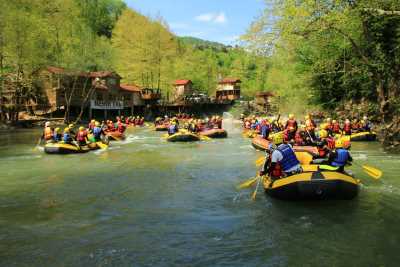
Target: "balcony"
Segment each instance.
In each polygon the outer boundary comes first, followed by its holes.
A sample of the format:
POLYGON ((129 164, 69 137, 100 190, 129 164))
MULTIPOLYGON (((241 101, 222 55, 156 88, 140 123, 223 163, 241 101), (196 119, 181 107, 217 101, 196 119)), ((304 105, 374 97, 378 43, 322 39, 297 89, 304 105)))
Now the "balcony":
POLYGON ((90 107, 91 109, 110 110, 119 110, 124 109, 124 102, 122 101, 109 101, 95 100, 91 100, 90 103, 90 107))

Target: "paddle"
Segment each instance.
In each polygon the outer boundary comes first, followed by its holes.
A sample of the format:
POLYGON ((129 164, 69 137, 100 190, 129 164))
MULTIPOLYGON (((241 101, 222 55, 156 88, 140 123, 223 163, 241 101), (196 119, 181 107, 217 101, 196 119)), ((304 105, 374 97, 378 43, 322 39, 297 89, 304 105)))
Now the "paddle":
POLYGON ((243 182, 237 186, 237 188, 238 190, 247 188, 252 186, 258 180, 259 176, 254 177, 250 178, 249 179, 244 182, 243 182))
POLYGON ((382 177, 383 173, 382 171, 374 167, 366 165, 361 165, 354 162, 354 164, 360 167, 362 167, 363 170, 366 174, 375 179, 380 179, 382 177))
POLYGON ((107 149, 108 147, 109 146, 101 142, 96 142, 97 146, 101 149, 107 149))
POLYGON ((206 137, 208 136, 199 135, 201 141, 209 141, 212 139, 208 137, 206 137))
POLYGON ((255 165, 258 167, 260 167, 263 163, 264 165, 265 159, 265 157, 261 157, 259 158, 255 161, 255 165))
POLYGON ((254 201, 256 200, 256 196, 258 191, 259 185, 262 179, 261 175, 260 177, 259 175, 256 188, 252 195, 251 199, 254 201))

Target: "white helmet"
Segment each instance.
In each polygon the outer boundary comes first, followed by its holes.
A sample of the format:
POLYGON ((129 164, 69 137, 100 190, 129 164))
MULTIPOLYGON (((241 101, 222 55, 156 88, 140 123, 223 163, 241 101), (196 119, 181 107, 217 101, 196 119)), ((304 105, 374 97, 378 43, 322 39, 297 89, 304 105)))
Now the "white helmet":
POLYGON ((48 121, 46 122, 45 123, 45 127, 50 127, 50 122, 48 121))

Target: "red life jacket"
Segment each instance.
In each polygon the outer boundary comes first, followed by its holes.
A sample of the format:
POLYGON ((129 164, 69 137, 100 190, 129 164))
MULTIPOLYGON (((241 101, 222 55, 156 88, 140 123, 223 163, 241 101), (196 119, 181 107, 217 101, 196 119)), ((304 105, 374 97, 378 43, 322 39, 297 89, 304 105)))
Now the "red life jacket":
POLYGON ((272 168, 271 175, 273 177, 274 177, 278 178, 282 176, 283 174, 281 166, 279 163, 275 163, 277 164, 275 166, 273 170, 272 168))
POLYGON ((345 123, 344 125, 344 129, 342 129, 346 132, 351 132, 351 124, 349 123, 345 123))
POLYGON ((335 134, 336 133, 340 133, 340 127, 339 123, 335 123, 334 125, 333 123, 332 130, 335 134))
POLYGON ((333 149, 335 148, 335 139, 333 138, 328 137, 326 140, 327 142, 328 148, 332 150, 333 149))
POLYGON ((86 131, 79 131, 77 134, 76 138, 78 142, 82 142, 86 141, 87 133, 86 131))
POLYGON ((120 121, 118 124, 118 130, 121 134, 122 133, 125 131, 125 127, 120 121))
POLYGON ((296 132, 295 137, 295 141, 296 145, 302 146, 304 141, 300 133, 301 132, 296 132))
POLYGON ((318 152, 320 157, 323 158, 326 156, 326 150, 324 148, 320 147, 318 147, 318 152))

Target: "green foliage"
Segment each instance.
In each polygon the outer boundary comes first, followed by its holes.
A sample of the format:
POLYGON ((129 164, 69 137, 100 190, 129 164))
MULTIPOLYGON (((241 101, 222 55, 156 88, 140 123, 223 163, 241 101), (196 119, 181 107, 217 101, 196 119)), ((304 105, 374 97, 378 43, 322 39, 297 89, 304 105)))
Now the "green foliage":
POLYGON ((299 92, 294 84, 290 84, 289 80, 297 80, 305 90, 301 91, 311 102, 321 104, 324 108, 331 109, 337 106, 341 101, 367 99, 380 105, 380 114, 383 118, 394 111, 392 105, 400 91, 399 79, 400 41, 400 2, 392 0, 384 1, 371 0, 353 1, 315 1, 311 0, 301 1, 291 0, 285 1, 273 0, 268 3, 263 15, 254 22, 243 39, 247 43, 249 48, 259 53, 268 53, 273 58, 280 57, 285 53, 290 59, 290 64, 281 65, 275 59, 271 69, 288 78, 282 81, 289 85, 287 93, 294 91, 299 92))

